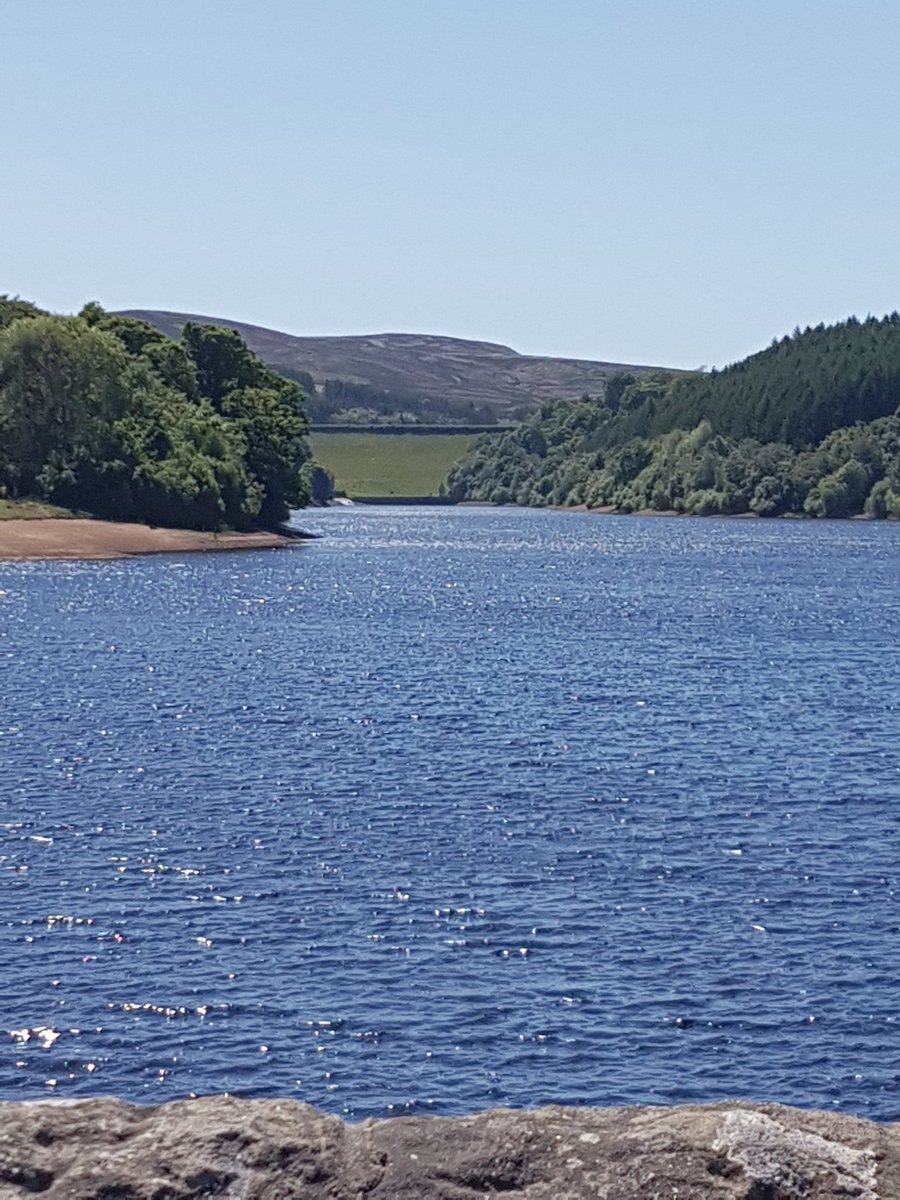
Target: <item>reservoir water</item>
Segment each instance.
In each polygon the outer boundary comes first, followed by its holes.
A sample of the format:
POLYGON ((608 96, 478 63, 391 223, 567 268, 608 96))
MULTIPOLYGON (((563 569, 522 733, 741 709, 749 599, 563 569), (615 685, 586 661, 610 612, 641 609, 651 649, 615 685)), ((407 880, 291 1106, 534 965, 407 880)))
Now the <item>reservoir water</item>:
POLYGON ((80 563, 0 563, 0 1098, 118 1096, 146 1103, 210 1091, 299 1098, 346 1116, 468 1111, 495 1105, 670 1103, 743 1096, 900 1119, 900 741, 898 735, 900 525, 620 518, 517 510, 358 508, 297 514, 320 539, 286 551, 80 563))

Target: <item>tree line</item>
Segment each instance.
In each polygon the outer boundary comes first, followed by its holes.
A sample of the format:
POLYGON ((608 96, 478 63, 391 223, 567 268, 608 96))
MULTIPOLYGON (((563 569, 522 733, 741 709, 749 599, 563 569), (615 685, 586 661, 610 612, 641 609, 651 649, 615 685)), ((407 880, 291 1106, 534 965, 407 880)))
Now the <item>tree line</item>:
POLYGON ((34 497, 107 518, 199 529, 274 527, 287 517, 289 509, 307 504, 310 487, 322 494, 323 484, 309 454, 303 392, 298 384, 266 368, 234 330, 188 323, 177 342, 144 321, 106 313, 97 303, 87 304, 77 316, 52 316, 27 301, 0 296, 0 493, 12 498, 34 497))
POLYGON ((602 397, 549 403, 512 431, 483 436, 447 480, 450 498, 533 505, 610 507, 625 511, 643 510, 771 516, 794 513, 825 517, 865 514, 877 517, 900 517, 900 316, 896 313, 882 319, 851 320, 829 327, 809 328, 775 342, 766 350, 722 371, 684 375, 655 372, 639 379, 622 374, 611 377, 602 397))
POLYGON ((318 389, 308 373, 290 368, 281 368, 286 376, 300 382, 307 394, 307 413, 311 422, 318 424, 357 425, 416 425, 497 424, 496 411, 489 404, 477 405, 472 401, 427 395, 404 388, 386 389, 376 385, 338 378, 328 378, 318 389))

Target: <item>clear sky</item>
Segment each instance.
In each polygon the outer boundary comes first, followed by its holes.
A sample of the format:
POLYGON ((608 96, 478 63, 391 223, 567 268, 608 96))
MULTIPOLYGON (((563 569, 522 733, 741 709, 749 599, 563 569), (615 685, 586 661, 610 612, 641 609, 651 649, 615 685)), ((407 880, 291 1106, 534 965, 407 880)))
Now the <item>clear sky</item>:
POLYGON ((107 307, 154 307, 239 319, 299 334, 417 331, 502 342, 524 352, 690 367, 731 362, 800 326, 900 308, 900 2, 894 0, 224 0, 0 0, 4 117, 0 139, 0 289, 64 312, 95 298, 107 307))

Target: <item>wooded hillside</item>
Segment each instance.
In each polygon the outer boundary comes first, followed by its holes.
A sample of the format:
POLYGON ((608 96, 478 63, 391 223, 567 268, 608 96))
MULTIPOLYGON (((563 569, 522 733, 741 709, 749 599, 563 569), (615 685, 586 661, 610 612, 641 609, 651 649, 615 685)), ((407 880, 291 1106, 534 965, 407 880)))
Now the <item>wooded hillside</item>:
POLYGON ((610 506, 626 511, 645 509, 709 513, 805 514, 819 516, 900 516, 900 335, 900 316, 896 312, 883 319, 849 320, 836 326, 811 328, 774 342, 770 348, 722 371, 684 376, 656 373, 639 379, 625 373, 612 377, 602 397, 548 404, 513 431, 483 437, 448 480, 451 497, 503 503, 610 506))

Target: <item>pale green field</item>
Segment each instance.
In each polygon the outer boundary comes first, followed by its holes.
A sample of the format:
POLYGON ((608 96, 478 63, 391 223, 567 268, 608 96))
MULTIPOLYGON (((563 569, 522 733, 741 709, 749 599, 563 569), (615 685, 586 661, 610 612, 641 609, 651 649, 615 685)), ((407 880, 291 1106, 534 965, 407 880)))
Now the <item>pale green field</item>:
POLYGON ((433 496, 437 494, 450 469, 477 439, 478 434, 408 434, 332 433, 314 432, 308 436, 315 459, 334 476, 336 489, 350 496, 385 497, 433 496))

